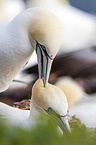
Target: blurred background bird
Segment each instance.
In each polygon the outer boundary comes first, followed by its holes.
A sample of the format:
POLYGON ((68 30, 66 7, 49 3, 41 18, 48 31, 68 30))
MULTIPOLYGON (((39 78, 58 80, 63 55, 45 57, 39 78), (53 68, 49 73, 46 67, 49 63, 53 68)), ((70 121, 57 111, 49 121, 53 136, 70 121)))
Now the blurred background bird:
POLYGON ((0 20, 5 21, 5 20, 9 20, 13 18, 18 14, 24 10, 25 8, 25 4, 23 0, 0 0, 0 20))

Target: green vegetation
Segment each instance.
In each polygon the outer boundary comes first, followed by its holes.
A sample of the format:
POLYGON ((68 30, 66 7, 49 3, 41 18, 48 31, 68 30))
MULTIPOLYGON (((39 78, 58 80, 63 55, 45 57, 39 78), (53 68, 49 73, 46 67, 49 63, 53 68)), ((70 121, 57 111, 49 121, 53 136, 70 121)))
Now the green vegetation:
POLYGON ((47 116, 43 115, 38 119, 38 122, 36 126, 29 128, 26 129, 21 127, 13 126, 13 125, 8 123, 8 121, 1 118, 0 121, 0 145, 96 145, 96 129, 92 130, 93 129, 88 129, 83 125, 82 125, 80 121, 74 117, 70 123, 72 130, 72 132, 70 133, 64 133, 62 136, 57 130, 57 126, 51 118, 47 116))

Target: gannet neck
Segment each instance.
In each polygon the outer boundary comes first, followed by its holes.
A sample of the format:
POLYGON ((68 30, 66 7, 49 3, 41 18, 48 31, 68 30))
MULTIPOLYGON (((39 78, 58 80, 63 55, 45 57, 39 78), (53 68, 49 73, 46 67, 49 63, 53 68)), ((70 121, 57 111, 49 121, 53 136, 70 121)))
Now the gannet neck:
POLYGON ((17 73, 22 69, 27 62, 32 54, 33 50, 30 42, 26 31, 22 30, 22 28, 17 26, 11 22, 6 25, 4 25, 4 26, 0 32, 0 92, 5 91, 9 86, 12 81, 15 77, 17 73), (19 32, 20 31, 22 32, 19 32))
POLYGON ((53 85, 49 84, 44 89, 44 87, 43 83, 41 79, 37 80, 37 81, 33 87, 32 92, 32 102, 34 102, 39 106, 47 110, 50 107, 60 115, 65 116, 63 115, 67 114, 67 112, 68 106, 66 97, 62 91, 57 87, 53 85))
POLYGON ((34 125, 36 122, 36 121, 38 118, 40 114, 40 110, 43 110, 41 109, 40 108, 34 101, 33 102, 31 98, 30 107, 30 114, 28 120, 29 118, 30 123, 34 125))

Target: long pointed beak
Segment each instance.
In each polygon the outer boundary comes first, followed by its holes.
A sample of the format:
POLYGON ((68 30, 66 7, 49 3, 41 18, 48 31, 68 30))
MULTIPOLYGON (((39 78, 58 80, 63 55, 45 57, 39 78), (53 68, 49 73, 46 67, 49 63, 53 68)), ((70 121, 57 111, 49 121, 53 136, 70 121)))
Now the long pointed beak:
POLYGON ((49 107, 48 110, 45 110, 55 121, 61 129, 63 132, 71 132, 70 127, 68 122, 67 115, 63 116, 58 115, 53 109, 49 107))
POLYGON ((42 79, 44 83, 44 87, 47 86, 48 81, 50 73, 51 67, 53 61, 52 58, 51 59, 47 52, 45 47, 37 42, 36 49, 36 50, 38 61, 39 76, 39 78, 41 78, 42 79))
POLYGON ((62 117, 58 118, 59 127, 61 128, 64 133, 64 131, 71 132, 70 127, 69 125, 67 115, 66 117, 62 117))

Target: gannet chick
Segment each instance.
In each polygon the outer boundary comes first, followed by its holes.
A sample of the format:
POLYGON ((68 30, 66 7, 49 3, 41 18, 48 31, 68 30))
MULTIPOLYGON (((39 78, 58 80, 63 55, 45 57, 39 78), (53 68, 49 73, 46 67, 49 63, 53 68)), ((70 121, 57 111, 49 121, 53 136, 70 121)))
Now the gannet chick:
POLYGON ((28 61, 32 54, 35 49, 37 53, 37 54, 39 69, 39 77, 43 79, 44 85, 45 86, 46 86, 48 81, 51 65, 53 60, 59 49, 62 42, 63 28, 61 23, 59 19, 53 13, 48 10, 41 8, 32 8, 34 9, 30 9, 26 10, 17 16, 12 20, 3 25, 1 21, 0 25, 0 74, 0 92, 5 91, 10 85, 10 84, 18 72, 20 72, 21 68, 23 68, 28 61))
POLYGON ((68 109, 68 105, 66 97, 63 92, 62 90, 55 86, 48 83, 48 84, 45 88, 42 80, 43 79, 41 79, 37 80, 37 81, 33 87, 32 91, 32 95, 31 106, 30 115, 33 114, 32 108, 34 107, 38 109, 38 107, 40 107, 46 110, 48 110, 50 108, 55 111, 58 115, 57 120, 58 118, 60 123, 59 124, 61 127, 62 125, 60 124, 64 123, 66 129, 69 130, 70 130, 70 129, 67 118, 66 114, 67 114, 68 109), (61 122, 60 120, 61 118, 61 122))
POLYGON ((22 110, 17 108, 11 107, 3 103, 0 103, 0 115, 2 115, 10 120, 12 123, 26 126, 27 125, 35 125, 38 118, 38 117, 42 111, 46 113, 46 112, 50 115, 51 115, 51 111, 55 112, 54 116, 53 116, 57 121, 61 129, 66 131, 70 131, 70 128, 68 123, 67 116, 68 105, 66 97, 62 91, 62 90, 55 86, 48 83, 48 84, 45 88, 42 79, 38 79, 34 85, 32 89, 32 93, 31 104, 30 111, 28 110, 22 110))
POLYGON ((58 78, 60 79, 54 84, 61 89, 63 91, 67 98, 69 108, 73 105, 77 103, 82 99, 84 95, 84 91, 83 88, 78 85, 72 78, 68 77, 60 77, 62 78, 58 78))

